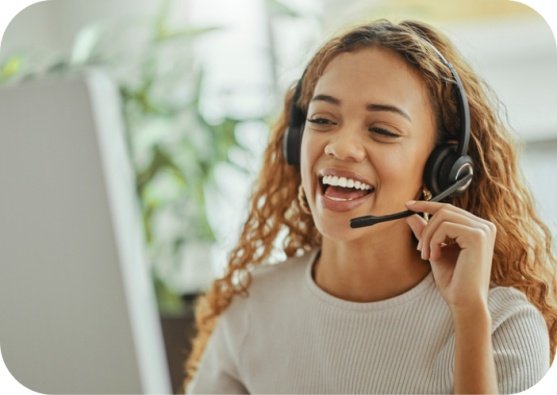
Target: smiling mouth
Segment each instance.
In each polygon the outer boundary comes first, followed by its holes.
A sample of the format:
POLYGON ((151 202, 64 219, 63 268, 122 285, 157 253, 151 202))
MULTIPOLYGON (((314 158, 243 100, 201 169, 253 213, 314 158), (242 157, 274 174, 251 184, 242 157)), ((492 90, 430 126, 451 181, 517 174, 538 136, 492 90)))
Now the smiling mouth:
POLYGON ((331 200, 340 202, 357 200, 367 196, 374 192, 375 188, 371 185, 346 177, 341 177, 328 175, 319 178, 319 181, 322 195, 331 200))

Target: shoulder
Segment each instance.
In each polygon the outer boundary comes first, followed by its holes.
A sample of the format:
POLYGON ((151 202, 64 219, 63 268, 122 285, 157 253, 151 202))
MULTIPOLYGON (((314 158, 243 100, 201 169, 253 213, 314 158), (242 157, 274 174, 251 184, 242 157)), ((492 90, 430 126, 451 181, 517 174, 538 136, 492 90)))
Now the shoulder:
POLYGON ((315 252, 313 251, 302 256, 291 258, 281 263, 261 265, 252 269, 251 273, 252 281, 245 295, 240 294, 234 296, 229 306, 219 315, 216 333, 226 338, 229 343, 234 344, 233 349, 237 351, 242 348, 242 344, 248 333, 253 330, 253 326, 264 325, 265 322, 272 322, 273 316, 283 314, 292 307, 292 300, 299 300, 300 293, 303 288, 303 284, 308 266, 315 256, 315 252), (259 319, 253 320, 253 316, 259 319))
POLYGON ((499 388, 503 393, 514 393, 524 391, 539 382, 549 369, 550 353, 549 335, 544 317, 536 307, 530 303, 524 294, 516 289, 508 287, 498 287, 491 290, 488 301, 492 320, 492 335, 494 356, 498 374, 499 388))
POLYGON ((222 314, 228 319, 232 319, 236 316, 244 316, 254 314, 260 314, 262 310, 272 307, 276 310, 277 304, 288 299, 295 298, 302 288, 310 265, 315 257, 317 251, 313 250, 301 256, 293 257, 279 263, 273 264, 265 264, 254 267, 251 271, 251 283, 247 291, 246 295, 236 295, 228 309, 222 314))
POLYGON ((540 311, 533 305, 521 291, 511 287, 495 287, 490 290, 488 302, 492 320, 493 328, 496 329, 510 320, 514 321, 518 320, 527 322, 532 325, 546 330, 546 326, 544 318, 540 311))
POLYGON ((250 286, 247 291, 247 295, 242 302, 255 314, 259 314, 271 307, 275 309, 292 299, 297 297, 303 288, 307 273, 315 255, 315 251, 311 251, 301 256, 293 257, 279 263, 261 265, 254 268, 251 272, 252 281, 250 286))

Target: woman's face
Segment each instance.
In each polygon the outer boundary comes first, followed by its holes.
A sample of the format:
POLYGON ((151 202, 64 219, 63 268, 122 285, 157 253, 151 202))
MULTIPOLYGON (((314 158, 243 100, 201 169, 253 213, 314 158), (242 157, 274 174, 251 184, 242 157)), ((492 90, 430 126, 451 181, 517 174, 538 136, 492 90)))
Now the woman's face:
MULTIPOLYGON (((330 62, 317 82, 308 109, 301 149, 301 168, 302 184, 318 230, 326 237, 339 240, 350 240, 363 236, 370 228, 351 229, 348 222, 352 218, 365 215, 383 215, 405 210, 404 202, 418 197, 423 187, 423 170, 428 156, 434 146, 435 134, 435 118, 429 101, 425 84, 416 71, 410 68, 401 57, 393 51, 379 47, 373 47, 339 55, 330 62)), ((392 222, 374 225, 374 229, 387 228, 392 222)))

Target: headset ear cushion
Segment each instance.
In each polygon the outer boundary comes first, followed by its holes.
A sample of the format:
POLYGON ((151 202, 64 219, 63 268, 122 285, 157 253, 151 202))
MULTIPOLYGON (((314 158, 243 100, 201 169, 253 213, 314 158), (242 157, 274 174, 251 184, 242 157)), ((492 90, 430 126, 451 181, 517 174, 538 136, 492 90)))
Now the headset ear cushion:
POLYGON ((427 160, 424 172, 424 183, 431 192, 434 197, 451 185, 449 178, 450 172, 458 158, 456 151, 456 144, 441 144, 434 149, 427 160))
POLYGON ((289 115, 289 126, 283 138, 283 150, 284 156, 287 162, 288 163, 295 166, 299 166, 300 160, 301 143, 306 114, 297 104, 301 91, 301 80, 295 88, 295 92, 291 100, 289 115))
POLYGON ((300 158, 301 140, 302 133, 299 126, 290 126, 287 130, 283 138, 283 148, 284 156, 286 160, 290 165, 299 166, 300 162, 300 158))

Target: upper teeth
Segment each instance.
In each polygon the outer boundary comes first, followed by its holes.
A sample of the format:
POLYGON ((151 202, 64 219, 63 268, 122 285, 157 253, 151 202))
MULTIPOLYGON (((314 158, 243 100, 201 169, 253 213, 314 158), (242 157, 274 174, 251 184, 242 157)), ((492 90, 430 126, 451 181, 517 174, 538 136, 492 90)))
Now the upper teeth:
POLYGON ((322 183, 326 185, 337 186, 348 188, 354 188, 362 190, 371 190, 372 186, 353 179, 342 177, 332 176, 323 176, 322 183))

